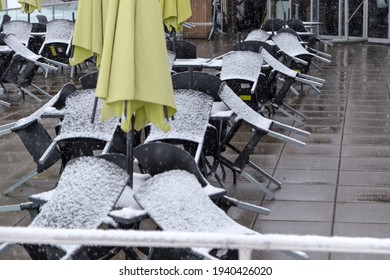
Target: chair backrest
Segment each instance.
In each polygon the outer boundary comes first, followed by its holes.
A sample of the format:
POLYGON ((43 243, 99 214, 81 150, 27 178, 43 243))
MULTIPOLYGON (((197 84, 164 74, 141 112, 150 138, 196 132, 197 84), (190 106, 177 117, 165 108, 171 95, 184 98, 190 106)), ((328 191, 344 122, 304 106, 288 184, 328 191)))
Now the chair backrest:
POLYGON ((32 23, 27 22, 27 21, 18 20, 15 20, 4 23, 3 28, 3 33, 6 34, 14 34, 16 38, 22 42, 25 46, 28 46, 29 40, 31 36, 32 27, 33 27, 32 23))
POLYGON ((263 22, 260 28, 261 29, 265 31, 272 32, 277 31, 282 28, 286 26, 286 22, 284 20, 276 18, 270 18, 272 19, 268 19, 263 22))
POLYGON ((221 73, 220 77, 222 81, 235 79, 239 79, 248 81, 252 82, 256 82, 258 78, 261 73, 262 63, 263 65, 263 59, 261 55, 257 52, 247 51, 234 51, 224 56, 222 62, 222 66, 221 73))
POLYGON ((4 23, 11 21, 11 17, 7 14, 4 14, 2 18, 2 21, 0 27, 0 32, 4 31, 3 30, 3 27, 4 23))
POLYGON ((39 53, 40 55, 47 44, 58 43, 68 44, 68 48, 66 51, 67 54, 69 54, 72 38, 73 36, 75 23, 73 21, 64 19, 58 19, 50 21, 49 21, 46 26, 46 34, 44 43, 42 45, 40 51, 39 49, 39 53))
POLYGON ((191 42, 179 40, 175 40, 177 41, 167 41, 167 49, 175 53, 176 54, 176 58, 181 59, 197 58, 197 49, 196 45, 192 44, 191 42))
POLYGON ((41 56, 34 53, 30 50, 23 43, 17 36, 11 33, 11 34, 6 35, 3 39, 4 43, 17 54, 27 59, 32 61, 36 61, 40 59, 42 57, 41 56))
POLYGON ((205 135, 207 130, 214 100, 211 96, 199 91, 190 89, 179 89, 174 91, 175 101, 177 110, 173 118, 169 122, 170 126, 170 130, 164 132, 154 126, 151 126, 149 135, 145 138, 145 143, 154 142, 167 142, 187 146, 194 154, 195 161, 199 162, 201 156, 202 148, 205 139, 205 135))
POLYGON ((168 171, 178 169, 187 171, 192 174, 195 175, 201 185, 204 187, 209 184, 208 183, 203 176, 200 171, 197 164, 194 159, 189 153, 182 149, 174 145, 166 143, 147 143, 139 146, 134 149, 134 155, 137 159, 141 167, 148 173, 152 176, 168 171))
POLYGON ((308 32, 308 31, 303 22, 299 19, 295 18, 291 18, 286 21, 287 26, 292 29, 296 31, 297 32, 308 32))
POLYGON ((257 129, 264 131, 267 134, 273 122, 273 121, 262 116, 247 105, 244 101, 240 99, 228 85, 224 81, 221 85, 219 94, 222 101, 240 118, 257 129))
POLYGON ((294 78, 297 76, 297 72, 289 68, 278 60, 273 56, 264 48, 263 47, 260 51, 260 53, 263 59, 271 68, 280 73, 288 76, 292 78, 294 78))
POLYGON ((247 40, 249 41, 238 42, 237 44, 233 46, 233 50, 236 51, 244 51, 259 52, 259 51, 262 46, 262 43, 264 42, 256 41, 251 41, 247 40))
POLYGON ((44 24, 48 23, 48 20, 46 16, 44 15, 36 15, 36 17, 39 23, 43 23, 44 24))
POLYGON ((264 42, 268 40, 270 37, 270 35, 264 30, 260 29, 256 29, 256 30, 251 31, 247 36, 245 40, 246 41, 260 41, 264 42))
POLYGON ((42 23, 33 23, 32 32, 42 33, 46 32, 46 24, 42 23))
POLYGON ((93 72, 86 74, 80 78, 80 82, 82 86, 83 89, 92 89, 96 88, 97 84, 98 76, 99 72, 97 71, 93 71, 93 72))
POLYGON ((298 31, 293 30, 295 29, 289 28, 282 28, 278 30, 278 33, 289 33, 297 37, 299 36, 297 32, 298 31))
POLYGON ((220 101, 218 94, 219 88, 221 83, 221 79, 216 76, 209 73, 203 72, 191 72, 187 71, 172 75, 173 87, 175 89, 191 89, 199 91, 209 95, 213 97, 214 101, 220 101))

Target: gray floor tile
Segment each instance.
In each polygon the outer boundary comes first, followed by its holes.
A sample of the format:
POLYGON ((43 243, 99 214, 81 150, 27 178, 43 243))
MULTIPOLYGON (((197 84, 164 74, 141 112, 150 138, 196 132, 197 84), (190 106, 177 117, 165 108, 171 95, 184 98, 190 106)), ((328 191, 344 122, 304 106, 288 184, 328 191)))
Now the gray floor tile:
POLYGON ((301 157, 293 156, 285 156, 283 155, 280 159, 278 166, 278 168, 285 169, 295 169, 318 170, 338 170, 339 158, 337 157, 328 157, 306 156, 299 156, 301 157))
POLYGON ((340 185, 359 186, 389 186, 390 184, 390 176, 389 172, 379 172, 369 171, 365 172, 357 171, 340 171, 340 175, 339 182, 340 185))
MULTIPOLYGON (((275 191, 276 197, 276 201, 304 201, 333 202, 335 198, 335 191, 336 187, 331 185, 312 185, 292 184, 284 183, 281 189, 275 191)), ((267 201, 270 199, 266 197, 267 201)))
POLYGON ((337 193, 337 202, 342 203, 346 202, 350 202, 362 204, 365 203, 374 203, 376 202, 381 203, 386 203, 390 202, 390 187, 388 186, 379 187, 367 186, 339 186, 337 193))
POLYGON ((390 215, 388 215, 390 208, 390 203, 376 202, 378 203, 336 203, 335 222, 340 223, 362 223, 385 224, 390 224, 390 215))
POLYGON ((280 168, 276 170, 274 177, 279 178, 282 183, 301 184, 306 185, 335 185, 337 180, 337 171, 321 170, 302 170, 282 169, 280 168))
POLYGON ((379 146, 381 145, 373 146, 369 146, 357 145, 355 146, 343 145, 341 155, 343 158, 346 157, 356 157, 377 158, 386 158, 390 157, 390 147, 388 146, 379 146))
POLYGON ((346 158, 341 158, 341 161, 340 170, 346 170, 373 171, 386 171, 390 170, 390 161, 386 158, 368 158, 364 157, 358 158, 360 157, 355 157, 353 158, 350 157, 346 158))
POLYGON ((292 201, 265 201, 262 205, 270 210, 270 216, 262 216, 259 218, 262 222, 264 220, 281 221, 300 221, 323 222, 331 222, 333 215, 333 203, 329 202, 314 202, 292 201))

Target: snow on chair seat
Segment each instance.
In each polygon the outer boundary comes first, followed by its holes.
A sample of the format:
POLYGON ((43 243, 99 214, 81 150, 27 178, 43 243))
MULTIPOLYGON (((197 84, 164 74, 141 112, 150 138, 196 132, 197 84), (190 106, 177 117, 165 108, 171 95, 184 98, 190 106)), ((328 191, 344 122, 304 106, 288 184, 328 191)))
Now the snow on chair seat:
MULTIPOLYGON (((105 159, 97 157, 80 157, 69 163, 65 168, 56 187, 53 192, 49 201, 43 205, 39 213, 29 226, 39 228, 76 229, 95 229, 105 222, 108 216, 127 184, 128 176, 125 170, 116 164, 105 159)), ((78 245, 58 245, 59 251, 49 246, 29 245, 24 245, 27 251, 32 254, 36 253, 36 257, 41 257, 45 256, 49 259, 56 258, 73 258, 82 257, 87 253, 83 252, 79 256, 77 251, 82 248, 78 245)))
POLYGON ((281 51, 293 59, 300 63, 304 64, 308 64, 308 61, 303 60, 298 57, 302 55, 307 55, 318 59, 324 62, 328 63, 332 62, 328 59, 320 56, 316 54, 310 52, 302 46, 298 39, 295 35, 285 32, 283 32, 273 36, 272 39, 281 51))
POLYGON ((222 155, 221 156, 222 163, 232 170, 235 177, 236 171, 256 186, 273 199, 275 198, 275 194, 264 185, 254 178, 248 173, 243 170, 248 165, 279 187, 281 187, 281 183, 271 176, 250 160, 250 157, 253 151, 264 135, 267 135, 285 142, 295 144, 302 147, 306 144, 301 141, 272 130, 278 128, 301 135, 306 137, 310 135, 308 132, 264 117, 252 109, 242 100, 238 97, 226 83, 222 83, 221 85, 219 94, 222 101, 235 113, 236 117, 234 123, 225 138, 223 140, 221 144, 228 147, 238 154, 233 162, 222 155), (252 129, 252 135, 243 149, 239 149, 232 144, 231 140, 236 133, 238 133, 242 124, 248 124, 252 129))
MULTIPOLYGON (((147 213, 154 222, 164 231, 181 232, 203 232, 233 234, 244 235, 253 235, 258 233, 239 224, 232 219, 212 201, 202 187, 195 175, 183 170, 171 170, 155 175, 135 192, 134 197, 147 213)), ((208 249, 202 248, 191 248, 190 254, 199 258, 212 259, 216 257, 208 249)), ((307 255, 301 251, 284 252, 296 258, 306 259, 307 255)))
MULTIPOLYGON (((93 112, 93 108, 95 97, 94 90, 89 89, 85 90, 76 91, 76 92, 66 99, 64 113, 64 118, 61 124, 60 132, 39 160, 40 163, 44 163, 51 152, 59 142, 67 143, 65 142, 71 143, 70 148, 77 143, 81 143, 82 149, 81 153, 88 153, 92 155, 91 149, 95 149, 93 144, 100 146, 104 146, 103 150, 103 154, 108 152, 111 146, 113 138, 119 122, 119 118, 113 118, 104 122, 97 120, 93 123, 91 123, 91 116, 93 112), (88 142, 88 145, 83 144, 88 142)), ((67 160, 77 156, 77 154, 71 154, 76 150, 71 150, 68 155, 62 154, 68 158, 62 163, 65 164, 67 160)), ((102 101, 98 100, 97 113, 99 116, 102 108, 102 101)))
POLYGON ((57 70, 57 67, 49 64, 48 60, 44 58, 40 55, 35 54, 24 45, 16 36, 12 34, 7 34, 3 39, 4 43, 15 53, 13 56, 12 60, 2 75, 2 79, 9 82, 13 83, 21 89, 23 93, 27 94, 39 102, 43 101, 30 91, 26 88, 30 85, 40 92, 46 96, 52 98, 49 94, 31 82, 39 66, 46 70, 57 70))
POLYGON ((46 150, 51 144, 53 140, 51 136, 45 127, 41 119, 47 117, 62 119, 63 115, 63 108, 66 98, 74 92, 75 92, 76 88, 72 83, 68 83, 61 88, 61 90, 40 108, 30 115, 17 121, 17 122, 8 124, 5 129, 0 131, 0 135, 4 135, 13 132, 17 134, 32 157, 33 160, 36 165, 36 169, 23 176, 10 186, 3 191, 4 195, 9 193, 39 173, 49 168, 62 157, 58 149, 54 149, 49 158, 44 164, 39 163, 39 160, 46 150))
MULTIPOLYGON (((256 233, 240 225, 227 216, 227 214, 217 207, 202 188, 196 177, 188 172, 183 170, 172 170, 156 175, 147 181, 134 195, 135 198, 156 224, 162 229, 168 231, 207 232, 216 232, 234 234, 254 234, 256 233)), ((206 250, 193 249, 198 253, 204 254, 205 258, 211 258, 206 250)))
POLYGON ((257 30, 252 30, 247 36, 245 39, 245 41, 258 41, 265 42, 270 38, 270 34, 268 34, 265 30, 259 29, 255 29, 257 30))
POLYGON ((234 91, 238 96, 253 108, 257 108, 259 102, 256 93, 256 91, 260 75, 262 75, 263 57, 258 52, 248 51, 233 51, 224 56, 222 60, 222 67, 220 77, 221 80, 226 82, 234 91))
POLYGON ((191 144, 195 144, 197 147, 194 157, 198 163, 201 156, 202 148, 214 100, 211 96, 195 90, 187 89, 181 89, 179 90, 174 90, 175 99, 177 111, 172 120, 169 121, 171 128, 168 132, 164 132, 153 126, 151 126, 151 130, 149 136, 145 139, 145 143, 160 141, 161 142, 168 142, 184 144, 186 143, 191 144))

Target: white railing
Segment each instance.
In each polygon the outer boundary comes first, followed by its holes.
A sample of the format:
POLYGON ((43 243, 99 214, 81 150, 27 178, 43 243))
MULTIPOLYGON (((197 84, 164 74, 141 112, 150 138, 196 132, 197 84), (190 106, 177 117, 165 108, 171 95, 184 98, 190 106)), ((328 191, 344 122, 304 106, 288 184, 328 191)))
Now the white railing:
POLYGON ((250 259, 252 250, 294 250, 351 253, 390 254, 390 239, 366 238, 338 237, 286 235, 274 234, 240 235, 209 233, 195 232, 197 233, 181 232, 150 231, 130 230, 85 230, 55 229, 8 227, 0 227, 0 242, 10 243, 49 244, 101 245, 108 246, 121 246, 180 247, 219 248, 234 249, 238 249, 240 253, 240 260, 250 259))

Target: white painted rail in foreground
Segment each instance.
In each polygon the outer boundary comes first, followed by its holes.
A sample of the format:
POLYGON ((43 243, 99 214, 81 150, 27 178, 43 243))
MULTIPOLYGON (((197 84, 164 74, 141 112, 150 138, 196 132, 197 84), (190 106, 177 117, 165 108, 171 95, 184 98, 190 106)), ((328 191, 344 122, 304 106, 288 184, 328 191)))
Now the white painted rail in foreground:
POLYGON ((118 246, 140 246, 163 247, 191 247, 240 249, 240 258, 245 259, 249 259, 251 250, 292 250, 315 251, 361 253, 384 254, 390 254, 390 239, 366 238, 312 236, 269 234, 247 235, 216 234, 199 232, 195 233, 185 232, 146 231, 132 230, 80 230, 58 229, 21 228, 15 227, 0 227, 0 242, 15 243, 46 244, 72 244, 95 245, 118 246))

